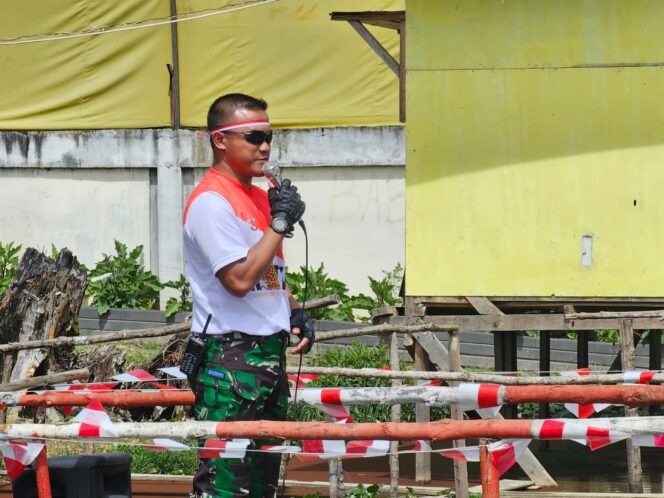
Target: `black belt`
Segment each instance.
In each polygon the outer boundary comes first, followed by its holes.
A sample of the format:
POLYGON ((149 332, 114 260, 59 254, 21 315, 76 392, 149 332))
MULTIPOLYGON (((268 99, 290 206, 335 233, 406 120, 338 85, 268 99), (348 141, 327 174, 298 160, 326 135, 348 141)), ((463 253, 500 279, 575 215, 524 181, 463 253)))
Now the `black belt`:
MULTIPOLYGON (((255 335, 236 331, 220 334, 206 334, 206 339, 214 339, 222 342, 245 341, 263 341, 271 337, 276 334, 281 334, 287 337, 289 332, 283 330, 267 336, 255 335)), ((195 338, 199 339, 203 338, 201 333, 191 333, 195 338)))

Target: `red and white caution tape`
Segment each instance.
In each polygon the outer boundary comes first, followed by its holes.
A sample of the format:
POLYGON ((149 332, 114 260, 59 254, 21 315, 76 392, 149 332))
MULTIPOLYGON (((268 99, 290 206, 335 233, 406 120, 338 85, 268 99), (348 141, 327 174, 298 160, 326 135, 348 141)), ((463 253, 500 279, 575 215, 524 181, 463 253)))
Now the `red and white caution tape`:
POLYGON ((583 424, 570 421, 553 419, 551 420, 535 421, 533 425, 533 432, 538 439, 557 440, 572 440, 588 446, 594 451, 595 450, 613 443, 631 437, 628 433, 602 427, 595 427, 588 424, 583 424))
POLYGON ((349 423, 353 422, 349 409, 341 403, 341 389, 317 388, 310 388, 300 391, 300 400, 305 403, 315 407, 319 409, 329 416, 339 421, 344 421, 349 423))
MULTIPOLYGON (((594 414, 599 412, 611 406, 611 404, 603 403, 596 403, 587 405, 583 405, 574 403, 564 403, 564 407, 578 418, 583 419, 588 418, 594 414)), ((591 374, 591 368, 582 368, 575 371, 560 371, 561 376, 565 376, 569 377, 576 376, 587 376, 591 374)))
POLYGON ((207 439, 203 448, 199 449, 198 453, 200 458, 208 459, 215 458, 233 458, 242 459, 245 457, 247 448, 250 443, 250 439, 235 439, 231 440, 207 439))
POLYGON ((308 384, 314 380, 318 379, 321 376, 318 374, 302 374, 298 375, 288 375, 288 381, 291 388, 292 389, 298 388, 298 390, 305 387, 308 384))
MULTIPOLYGON (((523 451, 527 447, 531 440, 529 439, 509 439, 490 443, 487 447, 490 459, 499 471, 500 475, 504 474, 510 468, 515 464, 523 451)), ((476 462, 480 460, 480 446, 471 446, 437 450, 436 452, 445 457, 458 460, 476 462)))
POLYGON ((342 440, 303 440, 303 453, 297 457, 304 460, 315 460, 335 458, 340 458, 346 455, 346 443, 342 440))
POLYGON ((110 378, 117 381, 130 383, 135 382, 154 381, 158 380, 155 376, 144 370, 140 369, 136 369, 128 372, 116 375, 110 378))
POLYGON ((84 437, 118 437, 118 434, 109 416, 98 399, 93 399, 86 407, 81 410, 74 420, 80 423, 79 436, 84 437))
POLYGON ((8 477, 12 481, 16 479, 26 467, 32 463, 42 450, 45 444, 39 443, 35 443, 11 441, 5 444, 0 444, 0 451, 3 455, 8 477))
POLYGON ((664 434, 646 434, 642 435, 633 435, 631 439, 634 445, 634 446, 657 447, 664 447, 664 434))
POLYGON ((459 394, 459 405, 462 411, 468 411, 474 410, 485 417, 492 418, 497 415, 503 403, 505 389, 504 386, 491 384, 478 384, 460 383, 458 388, 459 394))
POLYGON ((345 458, 353 458, 385 456, 389 451, 390 445, 390 441, 386 440, 358 440, 356 441, 349 441, 346 446, 346 454, 345 458))
POLYGON ((418 452, 432 452, 432 449, 429 442, 425 440, 417 440, 413 451, 418 452))
POLYGON ((171 451, 187 451, 191 449, 190 447, 182 443, 175 441, 171 439, 163 438, 154 438, 154 445, 146 445, 145 447, 150 450, 162 452, 171 451))
POLYGON ((649 384, 653 378, 658 372, 656 371, 627 371, 623 373, 624 383, 627 384, 649 384))
POLYGON ((302 452, 302 448, 297 446, 287 445, 263 445, 259 450, 266 452, 275 453, 294 454, 302 452))
POLYGON ((173 367, 169 367, 159 368, 158 370, 163 372, 167 375, 176 379, 182 380, 186 380, 187 378, 186 374, 182 373, 179 366, 175 366, 173 367))

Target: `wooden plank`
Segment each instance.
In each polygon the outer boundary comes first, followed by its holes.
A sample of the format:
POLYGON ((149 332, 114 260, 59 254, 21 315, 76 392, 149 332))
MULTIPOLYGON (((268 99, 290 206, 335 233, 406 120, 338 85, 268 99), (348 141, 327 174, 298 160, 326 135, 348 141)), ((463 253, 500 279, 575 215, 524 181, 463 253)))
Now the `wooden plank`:
MULTIPOLYGON (((426 323, 434 323, 442 326, 457 327, 461 333, 469 331, 476 332, 480 331, 495 332, 522 330, 533 330, 537 331, 548 330, 552 331, 559 330, 567 330, 571 331, 580 330, 613 329, 618 329, 620 325, 618 319, 599 319, 576 321, 566 321, 563 314, 531 314, 525 313, 500 316, 478 315, 427 315, 421 319, 426 323)), ((664 330, 664 321, 650 318, 634 319, 634 328, 664 330)), ((391 322, 395 324, 407 324, 405 317, 395 317, 391 322)))
POLYGON ((486 297, 474 296, 465 296, 468 301, 477 312, 482 315, 504 315, 504 313, 497 307, 486 297))
POLYGON ((368 24, 389 29, 399 30, 405 19, 405 11, 361 11, 356 12, 331 12, 330 15, 332 21, 357 21, 368 24))
MULTIPOLYGON (((467 463, 464 461, 454 460, 454 473, 456 498, 469 498, 469 491, 467 463)), ((454 372, 461 372, 460 337, 459 332, 451 332, 449 335, 449 348, 448 352, 449 360, 449 371, 454 372)), ((450 405, 450 412, 452 420, 463 420, 464 415, 458 404, 450 405)), ((466 440, 453 440, 453 447, 457 448, 466 446, 466 440)), ((458 382, 449 382, 450 387, 454 387, 458 386, 458 382)))
POLYGON ((378 56, 383 61, 398 78, 400 75, 399 65, 391 55, 364 25, 360 21, 354 20, 349 20, 348 22, 378 56))
MULTIPOLYGON (((499 488, 502 496, 504 491, 513 491, 527 488, 533 485, 533 481, 523 480, 519 480, 501 479, 499 483, 499 488)), ((472 486, 469 491, 472 493, 481 493, 482 489, 481 485, 472 486)), ((518 496, 521 496, 520 492, 518 496)))
MULTIPOLYGON (((634 445, 631 438, 627 438, 626 444, 628 471, 628 477, 629 491, 635 493, 643 493, 643 477, 640 447, 634 445)), ((634 340, 634 333, 633 324, 631 319, 626 319, 621 321, 620 334, 620 339, 622 355, 622 366, 623 372, 635 369, 634 340)), ((638 416, 638 408, 634 407, 625 407, 625 417, 634 417, 638 416)))

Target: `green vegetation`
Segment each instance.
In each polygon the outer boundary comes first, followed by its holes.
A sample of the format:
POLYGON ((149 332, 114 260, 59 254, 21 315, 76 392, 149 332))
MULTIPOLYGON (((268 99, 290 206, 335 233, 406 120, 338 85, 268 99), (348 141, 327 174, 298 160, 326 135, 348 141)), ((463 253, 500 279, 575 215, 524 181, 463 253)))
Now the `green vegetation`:
POLYGON ((13 241, 5 245, 0 242, 0 294, 4 293, 8 288, 15 273, 19 262, 19 255, 22 245, 14 245, 13 241))
POLYGON ((131 445, 119 445, 113 450, 115 451, 128 453, 132 456, 131 473, 150 474, 177 475, 192 475, 197 467, 198 461, 196 451, 192 450, 185 451, 159 452, 141 446, 131 445))
POLYGON ((185 276, 182 273, 177 280, 170 281, 165 283, 163 287, 176 289, 179 293, 178 297, 172 297, 167 301, 165 309, 165 316, 169 317, 179 312, 188 311, 192 311, 193 302, 192 304, 191 289, 189 283, 185 276))
MULTIPOLYGON (((323 262, 318 268, 309 267, 306 281, 308 282, 307 295, 308 300, 325 297, 334 294, 340 298, 341 304, 337 307, 322 308, 311 312, 312 318, 319 319, 355 321, 354 310, 370 311, 379 307, 395 305, 400 303, 399 293, 403 274, 403 267, 398 263, 392 271, 383 271, 383 278, 379 280, 369 276, 370 287, 374 295, 369 297, 361 293, 357 295, 349 295, 347 285, 337 279, 331 277, 326 273, 323 262)), ((301 266, 298 272, 287 272, 287 282, 295 298, 300 302, 304 300, 305 267, 301 266)))
POLYGON ((145 269, 143 263, 143 246, 139 245, 129 252, 126 245, 116 240, 115 245, 116 255, 103 254, 103 259, 96 263, 95 267, 89 271, 89 283, 85 295, 91 298, 91 305, 96 308, 101 316, 111 308, 129 308, 145 310, 153 309, 159 300, 159 292, 163 287, 156 275, 145 269))

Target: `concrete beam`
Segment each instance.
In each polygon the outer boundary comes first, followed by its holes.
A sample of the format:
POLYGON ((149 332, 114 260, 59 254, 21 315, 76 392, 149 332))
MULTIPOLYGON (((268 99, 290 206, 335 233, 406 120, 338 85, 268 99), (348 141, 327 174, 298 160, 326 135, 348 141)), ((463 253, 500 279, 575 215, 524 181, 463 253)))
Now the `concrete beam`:
MULTIPOLYGON (((195 131, 186 129, 135 129, 127 130, 0 132, 0 168, 58 168, 67 169, 90 168, 187 168, 207 166, 211 161, 208 137, 198 137, 195 131)), ((404 128, 400 126, 366 127, 295 129, 276 130, 271 157, 284 167, 315 166, 403 166, 405 162, 405 137, 404 128)))

